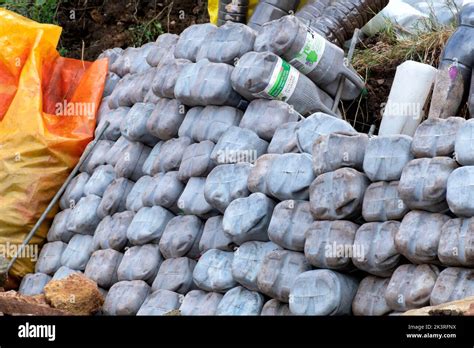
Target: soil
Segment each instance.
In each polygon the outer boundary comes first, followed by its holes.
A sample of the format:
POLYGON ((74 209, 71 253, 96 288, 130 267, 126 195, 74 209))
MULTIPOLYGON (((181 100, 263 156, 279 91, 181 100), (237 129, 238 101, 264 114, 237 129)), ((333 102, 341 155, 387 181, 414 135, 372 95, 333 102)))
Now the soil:
MULTIPOLYGON (((401 64, 403 60, 393 60, 388 64, 374 66, 369 69, 359 69, 358 73, 366 80, 366 87, 367 91, 357 100, 347 103, 343 103, 343 107, 345 111, 346 120, 352 124, 354 128, 360 132, 367 133, 373 124, 378 130, 382 118, 383 108, 387 101, 395 75, 397 66, 401 64)), ((368 38, 358 47, 371 47, 377 44, 378 40, 377 36, 368 38)))
POLYGON ((207 22, 209 21, 207 10, 207 2, 199 0, 154 0, 150 1, 138 0, 72 0, 60 2, 57 13, 58 24, 63 27, 63 31, 60 44, 64 55, 71 58, 82 58, 86 60, 94 60, 104 50, 115 47, 125 48, 137 44, 132 31, 134 27, 142 27, 151 22, 159 21, 164 32, 179 34, 187 27, 193 24, 207 22))

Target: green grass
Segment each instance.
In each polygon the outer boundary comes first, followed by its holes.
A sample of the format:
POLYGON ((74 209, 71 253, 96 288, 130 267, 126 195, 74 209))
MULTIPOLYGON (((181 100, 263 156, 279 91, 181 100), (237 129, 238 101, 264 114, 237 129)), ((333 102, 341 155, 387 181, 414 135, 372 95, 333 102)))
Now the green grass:
POLYGON ((13 11, 40 23, 57 24, 57 9, 61 1, 55 0, 0 0, 0 6, 4 7, 9 10, 13 11))

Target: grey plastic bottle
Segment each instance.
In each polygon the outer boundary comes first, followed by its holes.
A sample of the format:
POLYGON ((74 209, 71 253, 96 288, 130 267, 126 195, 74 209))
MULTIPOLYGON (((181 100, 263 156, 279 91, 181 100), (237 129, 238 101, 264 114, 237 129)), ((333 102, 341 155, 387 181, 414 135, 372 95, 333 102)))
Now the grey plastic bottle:
POLYGON ((67 228, 67 223, 69 219, 69 216, 72 211, 70 208, 65 210, 61 211, 56 214, 47 235, 47 240, 50 242, 59 241, 63 242, 67 244, 74 234, 75 233, 67 228))
POLYGON ((221 26, 210 35, 202 43, 195 60, 207 59, 212 62, 220 63, 224 63, 232 65, 243 55, 248 52, 252 51, 256 36, 256 31, 241 23, 234 23, 231 21, 221 26))
POLYGON ((356 294, 352 303, 352 313, 357 316, 380 316, 388 314, 391 310, 385 299, 385 291, 391 278, 383 278, 372 276, 367 276, 361 280, 356 294))
POLYGON ((315 270, 302 273, 297 276, 291 288, 289 300, 290 311, 296 315, 347 315, 351 314, 351 305, 358 288, 358 281, 353 277, 337 272, 329 270, 315 270))
POLYGON ((301 152, 312 153, 314 143, 320 136, 330 134, 336 132, 341 132, 357 134, 356 130, 347 122, 322 112, 317 112, 298 123, 298 126, 296 130, 297 145, 301 152))
POLYGON ((140 178, 134 185, 129 193, 127 197, 125 206, 127 210, 135 212, 139 211, 143 206, 143 197, 153 186, 153 177, 145 175, 140 178))
POLYGON ((216 292, 208 292, 200 290, 193 290, 187 294, 184 298, 180 308, 181 315, 187 316, 208 315, 215 315, 218 306, 224 295, 216 292))
POLYGON ((22 295, 31 296, 43 294, 43 290, 47 283, 51 280, 50 276, 43 273, 31 273, 25 275, 22 280, 20 284, 18 292, 22 295))
POLYGON ((200 106, 196 106, 198 107, 193 107, 188 110, 182 123, 178 131, 178 137, 187 137, 192 139, 193 137, 194 126, 197 122, 199 119, 200 113, 203 111, 204 107, 200 106))
POLYGON ((363 224, 357 231, 355 235, 352 261, 355 266, 359 269, 374 275, 382 277, 386 277, 390 276, 398 265, 400 260, 400 254, 396 248, 394 240, 400 226, 400 222, 394 221, 388 221, 384 222, 374 222, 363 224))
POLYGON ((108 186, 116 177, 116 175, 113 166, 109 165, 101 165, 96 168, 88 181, 84 187, 84 194, 86 195, 93 194, 102 197, 105 191, 108 186))
POLYGON ((176 292, 184 295, 196 288, 193 279, 193 272, 197 262, 187 257, 180 257, 178 258, 172 258, 164 260, 160 267, 152 285, 152 290, 155 291, 162 289, 176 292))
POLYGON ((241 286, 237 286, 226 293, 220 302, 217 308, 216 315, 233 316, 246 316, 259 315, 263 306, 264 298, 260 293, 248 290, 241 286))
POLYGON ((267 301, 264 305, 261 312, 261 316, 289 316, 293 314, 290 312, 289 305, 286 303, 282 302, 275 299, 270 299, 272 300, 267 301))
POLYGON ((107 289, 109 288, 118 281, 117 271, 123 257, 123 254, 115 250, 111 249, 106 249, 104 250, 98 250, 93 253, 86 267, 84 272, 85 276, 91 279, 96 282, 98 286, 107 289))
POLYGON ((474 34, 474 4, 469 2, 461 10, 459 15, 460 25, 447 42, 444 48, 436 77, 432 101, 429 113, 429 118, 446 118, 457 114, 462 102, 467 99, 469 92, 471 75, 474 64, 474 46, 473 42, 474 34))
POLYGON ((154 176, 152 188, 143 197, 143 202, 145 206, 151 206, 158 205, 168 209, 174 212, 177 206, 177 202, 183 191, 185 186, 178 178, 178 172, 172 171, 165 174, 161 173, 154 176))
POLYGON ((371 222, 393 220, 401 220, 409 211, 409 209, 405 203, 400 197, 398 191, 398 181, 394 181, 388 182, 384 181, 381 181, 370 184, 367 188, 364 197, 362 208, 362 216, 367 222, 371 222))
POLYGON ((183 192, 179 198, 177 203, 179 209, 186 214, 199 216, 203 217, 207 217, 211 216, 216 215, 217 211, 206 201, 204 193, 206 178, 193 177, 189 179, 183 192))
POLYGON ((385 293, 385 298, 387 303, 392 310, 403 312, 411 309, 420 308, 428 305, 430 300, 430 296, 439 274, 439 269, 433 265, 418 265, 406 264, 398 267, 391 277, 385 293))
POLYGON ((120 281, 112 286, 107 294, 102 310, 104 315, 122 315, 127 316, 136 315, 142 305, 146 299, 150 292, 150 287, 143 280, 134 280, 130 281, 120 281))
POLYGON ((430 263, 435 264, 439 263, 438 256, 438 248, 440 241, 441 233, 443 225, 449 220, 449 216, 437 213, 431 213, 420 211, 410 211, 403 219, 398 230, 395 235, 395 245, 398 252, 404 256, 410 261, 415 264, 419 264, 430 263))
POLYGON ((305 234, 304 251, 305 256, 309 263, 318 268, 325 268, 337 270, 351 270, 354 268, 352 264, 351 259, 354 254, 358 249, 353 246, 356 233, 359 226, 352 222, 341 220, 335 221, 316 221, 307 229, 305 234))
POLYGON ((465 119, 458 117, 449 117, 445 119, 437 118, 430 118, 421 123, 417 128, 412 141, 412 152, 416 158, 424 157, 452 156, 455 148, 455 139, 459 129, 464 125, 465 119))
POLYGON ((296 16, 310 25, 310 27, 326 37, 329 41, 338 45, 339 47, 343 47, 344 42, 350 39, 353 35, 355 28, 362 28, 365 24, 388 4, 388 0, 347 0, 343 1, 331 0, 319 0, 317 1, 310 1, 297 12, 296 16))
POLYGON ((210 217, 205 223, 203 231, 201 238, 199 242, 199 250, 202 254, 208 250, 213 249, 217 249, 225 251, 233 251, 235 244, 231 240, 224 232, 222 221, 223 221, 223 215, 217 215, 219 216, 210 217))
POLYGON ((191 138, 187 137, 180 137, 171 139, 163 143, 160 149, 160 152, 156 158, 153 164, 152 171, 152 175, 160 172, 167 172, 179 169, 181 162, 183 154, 186 148, 193 142, 191 138))
POLYGON ((400 179, 403 170, 409 161, 413 159, 413 155, 411 151, 412 138, 405 135, 388 135, 370 138, 366 150, 363 167, 366 174, 371 181, 395 181, 400 179))
POLYGON ((149 65, 153 67, 159 66, 169 61, 170 60, 174 59, 174 50, 179 39, 179 36, 175 34, 166 33, 160 35, 157 39, 154 46, 147 55, 146 60, 149 65))
POLYGON ((300 0, 261 0, 255 9, 253 14, 248 21, 248 25, 258 31, 259 31, 264 24, 282 17, 286 15, 291 11, 294 12, 299 4, 300 0))
POLYGON ((191 61, 184 59, 174 59, 159 65, 156 71, 151 87, 152 92, 158 97, 174 99, 175 95, 174 91, 177 79, 179 75, 182 70, 186 65, 191 64, 191 61))
POLYGON ((63 252, 61 258, 61 265, 66 266, 72 269, 81 271, 85 270, 85 268, 93 252, 93 236, 88 235, 75 234, 72 238, 63 252))
POLYGON ((451 267, 443 270, 439 275, 430 296, 430 305, 438 305, 444 303, 463 299, 467 297, 474 296, 474 284, 473 280, 474 276, 474 270, 470 269, 451 267))
POLYGON ((443 225, 439 242, 438 251, 438 258, 444 266, 474 267, 474 253, 470 242, 474 235, 474 218, 456 218, 448 221, 443 225))
POLYGON ((106 189, 98 207, 97 208, 97 214, 101 219, 108 215, 112 215, 118 212, 126 211, 126 199, 134 184, 133 182, 125 178, 119 178, 113 180, 111 184, 106 189))
POLYGON ((232 252, 227 252, 215 249, 211 249, 203 254, 196 265, 193 272, 193 279, 195 283, 199 288, 204 290, 224 293, 237 285, 232 276, 232 261, 234 256, 232 252))
POLYGON ((151 285, 163 260, 163 257, 160 252, 159 248, 157 244, 147 244, 142 246, 134 246, 126 250, 124 254, 121 262, 117 270, 118 280, 121 281, 125 280, 129 281, 136 280, 142 280, 151 285))
POLYGON ((163 289, 159 289, 150 294, 143 303, 138 312, 137 311, 137 316, 158 316, 165 315, 171 311, 179 309, 181 302, 181 296, 177 293, 163 289))
POLYGON ((217 143, 222 135, 232 126, 238 126, 241 121, 243 113, 242 111, 230 106, 214 106, 210 105, 205 107, 199 114, 197 118, 193 123, 191 134, 190 136, 193 140, 198 142, 208 140, 217 143))
POLYGON ((200 256, 199 247, 199 243, 203 229, 203 223, 197 216, 189 215, 180 215, 171 219, 166 226, 159 242, 160 251, 166 259, 186 256, 190 258, 196 259, 200 256))
POLYGON ((269 51, 279 56, 284 59, 305 75, 319 87, 329 94, 334 97, 338 86, 334 90, 334 82, 339 80, 342 75, 346 78, 345 86, 343 90, 342 99, 347 100, 355 99, 365 87, 364 81, 354 70, 348 67, 344 61, 344 51, 334 44, 328 41, 321 35, 302 23, 296 16, 285 16, 280 19, 273 21, 263 25, 255 43, 255 51, 260 52, 269 51))
POLYGON ((297 139, 296 132, 299 126, 299 122, 288 122, 276 128, 275 132, 268 147, 267 152, 271 154, 296 153, 299 152, 297 139))
MULTIPOLYGON (((112 141, 106 140, 99 140, 97 144, 88 157, 83 163, 80 168, 80 172, 86 172, 92 174, 95 168, 106 163, 107 154, 109 150, 114 144, 112 141)), ((90 142, 87 146, 91 146, 90 142)))
POLYGON ((302 253, 285 250, 276 250, 267 254, 264 259, 257 276, 257 284, 259 291, 266 295, 284 302, 289 302, 290 290, 293 286, 298 275, 311 269, 309 264, 302 253))
POLYGON ((65 266, 61 266, 55 273, 53 277, 52 276, 52 280, 60 280, 66 278, 70 275, 76 273, 82 273, 82 272, 71 269, 69 267, 65 266))
POLYGON ((467 166, 474 165, 474 120, 470 119, 465 122, 459 129, 456 135, 455 142, 455 147, 456 161, 463 166, 467 166))
POLYGON ((55 273, 61 266, 61 256, 67 245, 67 244, 60 241, 50 242, 45 244, 42 248, 35 266, 35 272, 37 272, 51 275, 55 273))
POLYGON ((295 122, 299 120, 299 116, 290 105, 284 102, 276 100, 256 99, 250 103, 240 123, 239 127, 253 130, 262 139, 266 141, 271 141, 278 127, 288 123, 289 122, 295 122))
POLYGON ((313 163, 311 155, 305 153, 303 154, 296 154, 292 153, 279 155, 273 160, 266 178, 266 183, 269 193, 274 197, 280 200, 296 199, 303 200, 309 200, 309 187, 315 178, 312 166, 313 163))
POLYGON ((474 181, 474 166, 467 166, 465 167, 457 168, 448 176, 446 196, 449 208, 455 214, 460 217, 469 217, 474 216, 474 205, 472 201, 474 191, 471 185, 474 181))
POLYGON ((123 154, 123 153, 129 145, 131 143, 129 140, 122 136, 121 135, 108 151, 106 155, 106 164, 111 164, 109 165, 115 166, 118 160, 123 154))
POLYGON ((123 120, 121 124, 121 134, 131 141, 137 141, 141 142, 150 146, 154 146, 159 140, 147 129, 147 123, 154 109, 154 104, 136 103, 130 110, 127 115, 123 120))
POLYGON ((276 55, 270 52, 250 52, 242 56, 232 73, 231 78, 232 86, 237 92, 249 101, 256 99, 264 99, 281 100, 293 106, 296 111, 305 116, 318 111, 333 114, 331 110, 333 104, 333 100, 330 96, 320 89, 307 77, 303 75, 288 63, 276 55))
POLYGON ((206 177, 215 166, 215 163, 211 159, 211 154, 215 146, 214 142, 207 140, 189 145, 184 152, 178 173, 178 178, 185 183, 190 177, 206 177))
POLYGON ((108 72, 104 88, 103 96, 105 97, 111 95, 119 80, 120 80, 120 76, 112 72, 108 72))
POLYGON ((81 198, 85 196, 84 189, 86 184, 90 177, 89 173, 83 172, 75 176, 68 185, 63 195, 61 196, 59 204, 61 209, 66 209, 76 205, 81 198))
POLYGON ((247 241, 269 241, 267 230, 275 204, 273 200, 261 193, 254 193, 247 197, 238 198, 231 202, 225 211, 223 219, 223 225, 224 233, 236 244, 240 245, 247 241), (245 219, 241 218, 245 215, 245 219))
POLYGON ((181 71, 177 79, 174 92, 177 99, 184 104, 190 106, 201 106, 212 105, 223 106, 244 107, 248 103, 232 88, 231 81, 231 75, 235 69, 233 66, 223 63, 213 63, 206 59, 202 59, 196 63, 185 65, 181 71))
POLYGON ((310 186, 310 195, 311 211, 315 219, 320 220, 334 220, 356 218, 361 215, 364 194, 369 184, 369 180, 364 174, 359 172, 352 168, 342 168, 333 172, 325 173, 317 177, 310 186))
POLYGON ((120 251, 125 247, 128 242, 127 237, 127 229, 134 217, 134 213, 129 211, 116 213, 111 216, 105 216, 99 224, 93 236, 93 246, 94 250, 101 249, 106 249, 110 248, 115 250, 120 251))
POLYGON ((94 195, 89 195, 80 199, 76 206, 71 211, 67 225, 68 230, 78 234, 93 235, 93 234, 101 219, 97 212, 101 202, 101 197, 94 195))
POLYGON ((251 130, 242 128, 235 126, 230 126, 222 135, 218 142, 216 144, 211 155, 211 159, 217 164, 224 164, 246 162, 252 163, 262 155, 266 153, 268 147, 268 143, 258 137, 256 133, 251 130))
POLYGON ((135 215, 127 230, 127 237, 131 244, 136 245, 141 245, 149 243, 158 243, 163 234, 168 222, 175 216, 170 211, 160 206, 154 206, 152 207, 142 207, 135 215))
POLYGON ((272 162, 279 156, 276 154, 266 154, 261 156, 257 159, 248 176, 247 184, 249 191, 255 193, 259 192, 269 196, 271 195, 268 189, 267 184, 267 177, 271 167, 272 162))
POLYGON ((240 198, 247 197, 250 193, 247 187, 247 182, 252 166, 250 163, 238 163, 236 164, 224 164, 216 167, 207 175, 204 191, 204 195, 207 202, 222 213, 224 213, 229 204, 235 199, 240 198))
POLYGON ((369 138, 366 134, 356 133, 355 134, 342 132, 338 132, 334 133, 326 134, 317 138, 313 145, 312 151, 313 165, 313 169, 316 175, 317 175, 336 170, 343 167, 350 167, 361 171, 362 169, 366 149, 369 138))
POLYGON ((472 118, 474 114, 474 73, 473 71, 471 78, 471 82, 469 99, 468 102, 469 110, 471 117, 472 118))
POLYGON ((218 25, 220 26, 224 24, 229 21, 243 23, 245 24, 247 21, 247 13, 249 5, 249 0, 219 0, 218 25))
POLYGON ((176 99, 161 98, 159 102, 155 106, 146 123, 146 128, 149 133, 159 139, 164 141, 177 137, 179 128, 183 121, 187 111, 187 108, 176 99))
POLYGON ((139 142, 131 142, 124 151, 118 159, 116 164, 114 168, 118 177, 122 177, 132 179, 130 180, 136 181, 143 176, 142 168, 144 163, 151 152, 151 148, 139 142))
POLYGON ((455 160, 448 157, 436 157, 432 158, 427 158, 415 159, 409 162, 403 170, 400 180, 398 189, 400 196, 410 209, 419 209, 434 212, 442 212, 447 209, 446 196, 448 179, 450 175, 458 166, 455 160))
POLYGON ((268 229, 269 239, 273 242, 288 250, 303 251, 305 243, 305 233, 314 221, 310 211, 310 205, 308 201, 296 200, 287 200, 279 203, 275 206, 268 229))
POLYGON ((257 281, 257 277, 266 255, 275 250, 280 250, 283 248, 271 242, 248 241, 250 242, 243 243, 239 248, 235 250, 232 262, 232 276, 239 284, 252 291, 258 291, 257 281))
POLYGON ((131 108, 127 107, 119 107, 110 111, 104 115, 98 123, 95 132, 96 138, 102 130, 106 121, 108 121, 109 125, 106 130, 105 130, 101 139, 108 140, 116 141, 121 135, 120 126, 122 122, 126 117, 131 108))
POLYGON ((198 24, 190 26, 183 31, 180 36, 175 49, 174 54, 176 58, 180 58, 189 60, 195 63, 197 55, 202 44, 213 32, 217 30, 216 26, 210 23, 205 23, 203 24, 198 24))

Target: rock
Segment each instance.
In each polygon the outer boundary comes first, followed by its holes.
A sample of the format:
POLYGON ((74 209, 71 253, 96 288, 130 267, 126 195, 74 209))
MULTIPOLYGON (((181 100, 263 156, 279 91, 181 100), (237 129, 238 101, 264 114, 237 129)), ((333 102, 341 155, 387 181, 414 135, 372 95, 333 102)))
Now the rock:
POLYGON ((80 274, 72 274, 66 278, 49 282, 44 289, 45 297, 48 303, 53 307, 70 313, 76 315, 91 315, 95 313, 100 309, 104 302, 104 299, 99 290, 96 283, 80 274))

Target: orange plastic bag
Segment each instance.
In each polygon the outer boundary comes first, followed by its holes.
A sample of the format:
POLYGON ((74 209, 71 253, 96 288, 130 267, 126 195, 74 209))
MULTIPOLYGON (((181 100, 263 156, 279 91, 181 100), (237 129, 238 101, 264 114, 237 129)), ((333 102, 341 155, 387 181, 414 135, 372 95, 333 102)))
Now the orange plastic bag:
MULTIPOLYGON (((92 63, 59 57, 56 47, 62 30, 59 26, 40 24, 0 8, 0 255, 11 258, 77 162, 86 145, 92 140, 96 122, 96 114, 101 100, 108 67, 108 60, 100 60, 92 63)), ((16 280, 33 271, 34 261, 38 255, 34 252, 23 252, 19 257, 10 273, 16 280)), ((54 213, 53 211, 30 243, 30 247, 41 246, 44 241, 54 213)))

